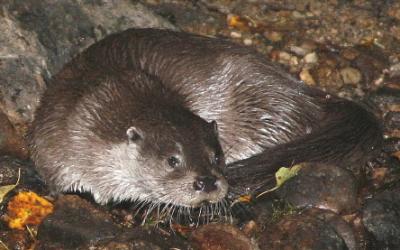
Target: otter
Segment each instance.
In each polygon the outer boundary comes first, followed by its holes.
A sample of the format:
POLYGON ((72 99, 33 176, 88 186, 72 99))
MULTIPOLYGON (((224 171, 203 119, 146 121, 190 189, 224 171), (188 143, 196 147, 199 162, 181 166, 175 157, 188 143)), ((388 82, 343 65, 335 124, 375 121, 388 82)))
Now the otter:
POLYGON ((337 163, 347 161, 360 162, 380 147, 382 136, 381 126, 373 114, 354 102, 342 99, 306 85, 290 75, 251 48, 242 46, 227 40, 168 30, 150 29, 131 29, 109 36, 91 46, 67 63, 61 71, 54 75, 43 96, 30 131, 30 148, 33 160, 39 172, 56 191, 89 191, 96 201, 102 204, 112 201, 134 200, 172 204, 185 207, 197 207, 204 203, 216 204, 223 201, 230 189, 240 193, 262 188, 279 167, 306 161, 337 163))

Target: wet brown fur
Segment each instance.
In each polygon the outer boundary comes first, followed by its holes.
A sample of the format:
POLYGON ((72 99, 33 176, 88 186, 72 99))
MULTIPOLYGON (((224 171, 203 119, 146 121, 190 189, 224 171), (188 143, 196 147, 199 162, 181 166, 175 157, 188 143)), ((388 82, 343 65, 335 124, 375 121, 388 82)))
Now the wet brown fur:
MULTIPOLYGON (((226 177, 232 186, 238 190, 250 189, 255 190, 261 187, 269 176, 279 167, 305 161, 314 161, 336 163, 347 161, 356 162, 366 159, 366 156, 380 147, 382 135, 380 126, 375 117, 359 105, 333 96, 307 86, 286 73, 252 49, 235 44, 226 40, 211 38, 173 31, 150 29, 131 29, 120 33, 111 35, 90 47, 65 66, 53 79, 46 93, 33 126, 33 134, 38 134, 44 123, 62 123, 66 114, 80 111, 73 105, 79 96, 88 94, 99 78, 115 75, 119 81, 129 82, 135 74, 145 74, 157 80, 143 81, 144 85, 131 85, 136 95, 131 96, 135 110, 145 116, 154 116, 158 114, 158 104, 171 109, 164 109, 174 120, 174 113, 179 114, 176 118, 175 124, 189 125, 193 128, 206 126, 204 121, 216 121, 218 125, 218 134, 219 142, 224 152, 229 167, 224 169, 226 177), (59 102, 61 98, 65 106, 59 111, 54 103, 59 102), (140 99, 145 100, 144 106, 140 106, 140 99), (148 105, 149 99, 153 99, 152 105, 148 105), (78 88, 78 92, 69 89, 78 88)), ((105 141, 119 141, 123 139, 126 122, 121 115, 127 113, 131 108, 129 103, 116 103, 103 113, 99 114, 98 125, 94 130, 105 141), (113 107, 122 107, 124 112, 114 112, 113 107)), ((42 147, 47 155, 35 154, 34 159, 39 166, 59 152, 57 148, 79 155, 79 150, 62 141, 41 142, 39 146, 34 139, 31 149, 37 153, 37 147, 42 147)), ((153 119, 156 123, 151 123, 147 117, 141 125, 153 130, 160 130, 166 127, 169 123, 160 123, 160 119, 153 119)), ((206 132, 193 132, 193 134, 185 134, 186 140, 196 145, 206 132)), ((49 176, 58 175, 46 169, 41 172, 49 176)), ((63 137, 63 132, 56 129, 51 132, 63 137)), ((94 141, 88 147, 95 149, 98 142, 94 141)), ((88 178, 97 178, 88 174, 88 178)), ((92 164, 97 164, 95 158, 92 164)), ((200 143, 199 148, 205 145, 200 143)))

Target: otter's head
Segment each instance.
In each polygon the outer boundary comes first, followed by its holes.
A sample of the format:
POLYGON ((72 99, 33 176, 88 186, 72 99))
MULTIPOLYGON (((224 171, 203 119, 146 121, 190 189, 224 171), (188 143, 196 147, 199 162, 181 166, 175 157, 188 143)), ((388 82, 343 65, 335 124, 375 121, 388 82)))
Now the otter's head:
POLYGON ((227 182, 221 173, 225 165, 224 155, 218 139, 218 130, 216 122, 208 122, 189 112, 175 110, 159 117, 155 114, 151 114, 150 118, 135 120, 126 130, 126 141, 118 146, 121 157, 117 160, 123 179, 120 184, 124 186, 124 194, 117 199, 134 199, 159 203, 165 203, 188 207, 197 207, 204 203, 217 203, 224 199, 228 189, 227 182))

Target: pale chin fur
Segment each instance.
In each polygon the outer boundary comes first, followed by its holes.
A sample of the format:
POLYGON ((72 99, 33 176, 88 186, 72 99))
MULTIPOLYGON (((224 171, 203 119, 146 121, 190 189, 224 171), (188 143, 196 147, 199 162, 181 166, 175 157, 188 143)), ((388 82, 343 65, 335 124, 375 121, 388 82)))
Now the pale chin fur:
POLYGON ((226 196, 228 189, 228 185, 226 181, 224 180, 220 180, 216 182, 217 188, 217 190, 210 193, 205 193, 200 191, 196 191, 194 192, 198 193, 194 199, 189 202, 189 206, 192 207, 197 207, 201 205, 205 201, 210 203, 211 204, 215 204, 221 201, 226 196))
POLYGON ((186 207, 198 207, 204 202, 215 204, 223 200, 228 190, 228 185, 225 179, 221 176, 216 183, 218 190, 208 193, 194 190, 193 185, 196 175, 190 171, 181 179, 168 181, 161 185, 160 180, 161 176, 157 176, 149 173, 149 166, 145 166, 146 163, 141 161, 140 155, 135 144, 121 143, 104 150, 97 151, 96 159, 101 167, 86 166, 86 168, 97 178, 87 178, 84 173, 75 181, 73 185, 65 185, 63 191, 81 191, 90 192, 93 196, 96 202, 100 204, 105 204, 109 202, 133 201, 144 202, 144 203, 169 204, 186 207), (81 180, 86 180, 84 184, 81 180), (94 181, 87 181, 91 179, 94 181))
POLYGON ((164 187, 160 187, 155 193, 160 194, 165 193, 165 196, 158 197, 157 200, 160 202, 169 203, 181 206, 188 207, 197 207, 201 206, 203 202, 207 202, 211 204, 215 204, 223 200, 227 193, 228 189, 228 185, 225 179, 221 176, 217 182, 216 181, 217 190, 209 193, 194 190, 193 185, 195 181, 196 175, 195 173, 189 171, 184 178, 180 179, 179 182, 175 181, 166 182, 164 187), (169 192, 162 192, 166 190, 169 192))

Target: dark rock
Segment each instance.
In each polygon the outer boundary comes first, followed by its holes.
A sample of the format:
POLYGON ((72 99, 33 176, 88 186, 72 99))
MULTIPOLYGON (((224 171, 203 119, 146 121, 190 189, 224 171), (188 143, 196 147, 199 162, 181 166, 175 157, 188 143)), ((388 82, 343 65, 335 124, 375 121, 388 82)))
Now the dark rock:
POLYGON ((122 249, 171 249, 175 248, 182 249, 190 249, 187 242, 173 234, 153 228, 147 229, 143 227, 126 228, 119 226, 115 223, 114 218, 106 211, 96 207, 89 202, 75 195, 66 195, 61 197, 57 200, 55 212, 47 217, 39 227, 38 234, 39 245, 38 249, 122 249))
MULTIPOLYGON (((45 69, 41 65, 44 61, 43 57, 38 54, 34 59, 35 55, 29 55, 27 52, 24 56, 22 51, 17 54, 13 54, 17 52, 7 51, 4 55, 0 55, 0 83, 0 105, 4 107, 5 112, 9 118, 13 123, 21 123, 32 119, 34 110, 38 102, 41 93, 45 86, 43 76, 46 76, 45 69)), ((5 32, 0 28, 0 33, 4 36, 5 32)), ((11 50, 13 48, 6 47, 0 43, 1 46, 11 50)), ((0 19, 0 23, 4 21, 0 19)))
POLYGON ((82 1, 58 1, 56 2, 49 0, 44 1, 36 0, 27 1, 23 0, 18 0, 9 5, 9 10, 19 23, 21 28, 36 34, 40 43, 45 49, 47 53, 49 71, 53 74, 59 70, 74 55, 84 48, 108 34, 126 29, 132 27, 139 26, 143 27, 156 26, 172 27, 161 19, 153 15, 140 4, 135 4, 129 1, 120 1, 117 3, 98 0, 80 2, 82 1))
POLYGON ((383 149, 384 151, 389 153, 393 153, 397 151, 400 151, 400 138, 389 138, 385 140, 383 149))
MULTIPOLYGON (((132 240, 121 242, 112 241, 110 242, 100 244, 96 244, 96 246, 91 246, 90 249, 93 250, 111 250, 115 249, 122 250, 160 250, 164 248, 160 246, 147 241, 142 240, 138 240, 132 239, 132 240)), ((85 249, 87 248, 83 248, 81 249, 85 249)))
POLYGON ((43 194, 47 193, 45 185, 38 174, 34 169, 31 162, 25 161, 15 158, 11 156, 0 156, 0 186, 8 185, 12 185, 16 183, 18 178, 18 172, 20 168, 21 174, 19 185, 14 189, 17 191, 23 189, 28 189, 34 191, 38 193, 43 194))
POLYGON ((332 228, 339 238, 343 239, 347 249, 363 249, 363 240, 365 233, 363 228, 359 229, 353 221, 358 219, 357 214, 348 215, 349 219, 344 220, 341 216, 328 210, 319 209, 315 208, 297 209, 289 204, 279 200, 263 199, 256 203, 253 210, 255 214, 255 221, 259 228, 266 228, 262 233, 259 245, 264 246, 265 241, 276 241, 276 243, 268 243, 265 249, 285 249, 286 245, 289 249, 318 249, 317 245, 313 248, 301 247, 296 248, 295 243, 289 242, 299 240, 303 237, 305 242, 311 240, 318 244, 319 241, 325 241, 318 233, 313 236, 313 232, 321 230, 323 232, 330 231, 332 228), (304 223, 306 228, 308 224, 312 230, 309 236, 306 234, 307 230, 301 231, 297 235, 296 227, 302 228, 304 223), (275 233, 275 238, 267 236, 275 233), (352 221, 351 225, 346 221, 352 221), (296 228, 291 229, 292 226, 296 228), (327 227, 331 229, 322 228, 327 227))
POLYGON ((13 155, 17 156, 24 159, 28 157, 27 147, 24 142, 22 136, 18 135, 17 132, 11 123, 6 115, 0 111, 0 155, 10 154, 13 155))
POLYGON ((45 82, 76 54, 83 49, 108 34, 116 32, 132 27, 163 27, 174 28, 171 24, 154 14, 141 4, 126 0, 116 2, 99 0, 85 1, 73 1, 63 0, 59 1, 43 0, 17 0, 3 3, 0 12, 0 49, 0 104, 12 122, 31 121, 40 96, 46 86, 45 82))
POLYGON ((384 120, 385 128, 389 130, 400 129, 400 112, 390 111, 385 115, 384 120))
POLYGON ((371 93, 368 97, 368 99, 374 103, 376 104, 374 105, 380 106, 381 110, 385 110, 388 105, 396 104, 400 103, 400 89, 391 88, 387 87, 382 87, 371 93))
POLYGON ((55 249, 60 246, 64 249, 74 249, 89 244, 93 244, 103 239, 113 238, 120 234, 121 232, 120 228, 112 222, 111 217, 105 212, 95 208, 93 205, 77 196, 70 195, 66 195, 57 200, 55 212, 46 218, 39 227, 37 236, 43 247, 47 249, 55 249))
POLYGON ((303 213, 287 216, 280 220, 276 225, 270 226, 263 232, 258 242, 261 249, 308 249, 312 250, 329 249, 352 249, 355 244, 354 239, 354 235, 352 235, 350 227, 346 226, 344 221, 340 221, 340 217, 331 214, 332 213, 315 210, 311 210, 303 213), (342 237, 338 231, 340 227, 343 235, 342 237), (346 246, 346 242, 349 242, 349 246, 346 246))
POLYGON ((4 156, 3 155, 0 159, 0 186, 8 185, 12 185, 16 183, 18 178, 18 169, 20 166, 14 163, 12 158, 4 156))
POLYGON ((378 190, 392 189, 393 187, 397 186, 399 182, 400 164, 400 159, 396 156, 394 152, 399 152, 398 150, 392 151, 399 146, 400 138, 395 140, 386 140, 385 145, 383 150, 386 151, 381 153, 379 157, 368 163, 369 173, 368 177, 369 179, 368 185, 374 189, 370 190, 363 188, 363 197, 370 197, 371 193, 375 193, 377 189, 378 190))
POLYGON ((306 213, 318 219, 323 221, 333 227, 338 235, 344 240, 347 249, 352 250, 361 249, 362 243, 357 236, 358 236, 352 226, 343 219, 338 215, 332 212, 324 210, 314 209, 309 209, 306 213))
POLYGON ((14 250, 30 249, 34 249, 34 244, 35 246, 34 240, 30 234, 25 230, 26 231, 20 230, 12 230, 8 229, 5 225, 3 227, 1 220, 0 221, 0 240, 1 240, 3 244, 0 243, 0 249, 3 250, 13 249, 14 250))
POLYGON ((364 86, 372 86, 376 80, 380 77, 384 69, 389 67, 389 63, 386 56, 381 49, 376 46, 358 46, 356 47, 360 54, 355 59, 352 63, 353 66, 359 69, 360 72, 362 73, 363 83, 364 86))
POLYGON ((237 228, 227 224, 209 224, 201 227, 195 230, 191 235, 191 240, 197 249, 222 249, 241 250, 245 250, 258 249, 256 245, 242 232, 237 228))
POLYGON ((399 196, 400 188, 398 187, 391 190, 387 190, 379 194, 372 198, 367 200, 363 208, 363 224, 377 242, 378 249, 400 249, 400 198, 399 196))
POLYGON ((168 233, 164 231, 155 228, 147 229, 143 227, 137 227, 125 231, 124 233, 116 237, 117 238, 103 240, 95 244, 90 246, 88 245, 80 249, 84 250, 89 248, 95 250, 102 249, 108 249, 112 250, 115 249, 140 250, 175 249, 193 249, 188 243, 181 238, 174 234, 168 233))
POLYGON ((189 32, 199 33, 200 34, 215 35, 217 29, 221 29, 225 24, 225 18, 226 17, 214 12, 205 12, 203 7, 201 3, 197 3, 190 1, 164 1, 158 4, 151 3, 147 5, 156 13, 162 17, 163 17, 175 25, 175 24, 182 29, 189 32))
POLYGON ((303 166, 298 175, 286 182, 277 192, 279 197, 280 197, 296 207, 305 207, 310 206, 324 209, 328 209, 335 212, 350 211, 354 209, 357 205, 357 187, 355 179, 351 172, 345 169, 332 165, 308 163, 303 166))

